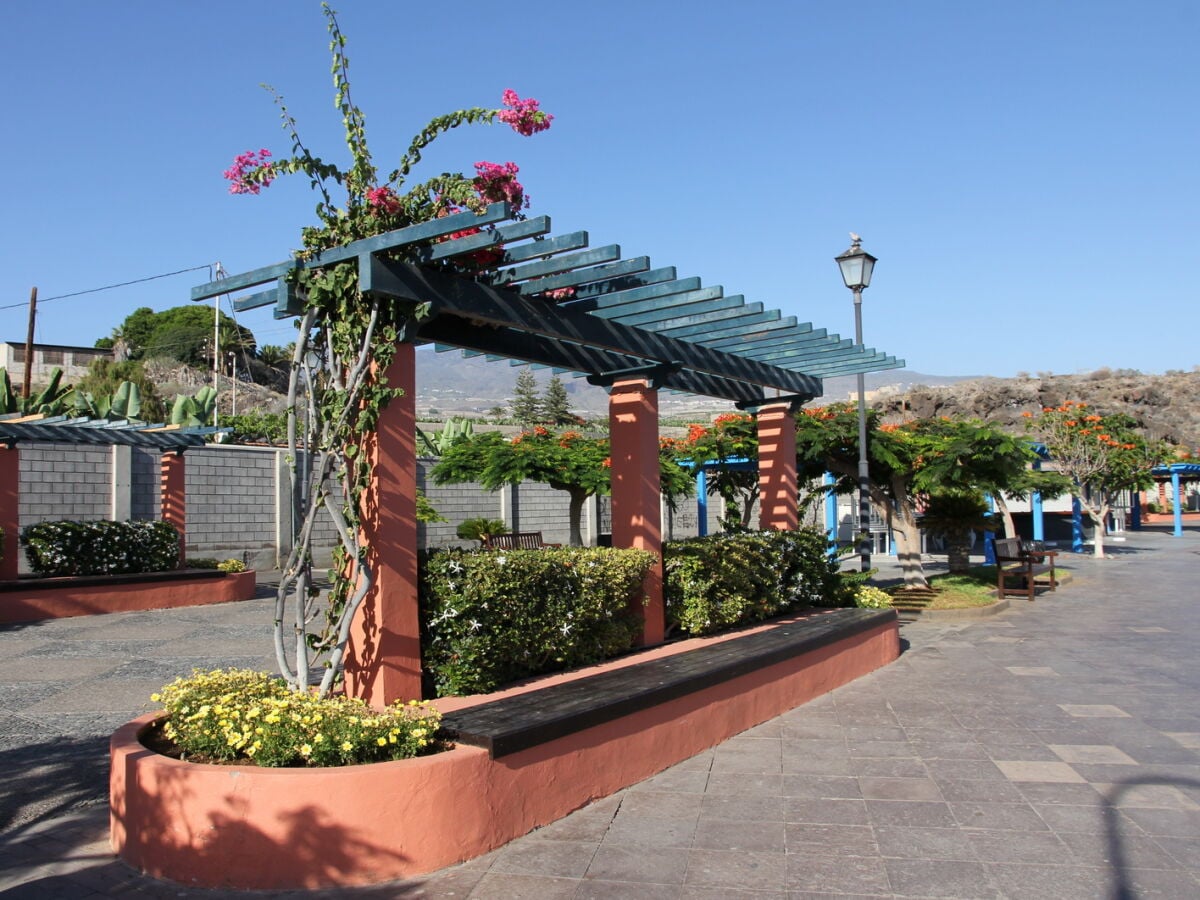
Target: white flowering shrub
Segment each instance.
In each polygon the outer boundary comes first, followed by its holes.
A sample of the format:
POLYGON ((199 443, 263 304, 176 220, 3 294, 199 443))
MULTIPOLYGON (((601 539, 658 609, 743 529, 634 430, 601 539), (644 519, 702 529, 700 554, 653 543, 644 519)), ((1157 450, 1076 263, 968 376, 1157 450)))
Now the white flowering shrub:
POLYGON ((595 662, 630 649, 641 625, 631 606, 643 600, 642 584, 654 557, 642 550, 603 548, 560 548, 539 550, 483 551, 446 550, 430 554, 423 567, 421 594, 423 662, 439 696, 485 693, 507 683, 527 676, 595 662))
POLYGON ((35 574, 47 577, 137 573, 175 570, 178 566, 180 555, 180 536, 176 529, 167 522, 55 521, 35 524, 22 529, 20 540, 31 569, 35 574))

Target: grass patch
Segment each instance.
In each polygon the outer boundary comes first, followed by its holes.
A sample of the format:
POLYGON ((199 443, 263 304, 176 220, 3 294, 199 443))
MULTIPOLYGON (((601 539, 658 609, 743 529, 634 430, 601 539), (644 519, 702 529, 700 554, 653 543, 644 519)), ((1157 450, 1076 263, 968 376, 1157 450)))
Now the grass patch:
POLYGON ((990 606, 995 603, 996 570, 994 566, 973 567, 967 575, 950 574, 936 575, 928 579, 933 592, 931 596, 909 599, 904 597, 904 589, 897 589, 891 592, 898 608, 937 610, 975 608, 990 606))

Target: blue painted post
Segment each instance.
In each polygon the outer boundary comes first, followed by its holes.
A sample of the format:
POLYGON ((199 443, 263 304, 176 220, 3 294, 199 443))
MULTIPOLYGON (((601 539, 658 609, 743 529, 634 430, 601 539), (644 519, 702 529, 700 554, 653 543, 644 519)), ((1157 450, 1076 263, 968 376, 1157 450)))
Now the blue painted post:
POLYGON ((1081 504, 1078 498, 1073 496, 1072 499, 1072 552, 1080 553, 1084 551, 1082 512, 1081 504))
POLYGON ((1134 490, 1132 494, 1130 522, 1130 529, 1137 531, 1141 530, 1142 523, 1141 518, 1142 509, 1141 508, 1140 491, 1134 490))
MULTIPOLYGON (((1031 497, 1032 537, 1034 541, 1045 541, 1043 501, 1039 491, 1032 491, 1031 497)), ((1041 469, 1041 459, 1033 461, 1032 468, 1036 471, 1041 469)))
POLYGON ((708 512, 708 507, 706 487, 706 469, 702 467, 697 473, 696 478, 697 505, 698 517, 698 536, 704 536, 708 534, 707 518, 708 512))
MULTIPOLYGON (((988 528, 984 533, 984 560, 985 564, 990 565, 996 564, 995 548, 995 532, 988 528)), ((995 516, 995 502, 994 497, 988 495, 989 518, 995 516)))
POLYGON ((1171 473, 1174 516, 1174 526, 1173 535, 1176 537, 1183 537, 1182 512, 1181 479, 1179 470, 1172 467, 1171 473))
POLYGON ((837 499, 833 489, 835 481, 833 473, 825 472, 822 483, 826 486, 825 499, 825 522, 828 539, 830 543, 829 556, 837 556, 838 529, 837 506, 837 499))

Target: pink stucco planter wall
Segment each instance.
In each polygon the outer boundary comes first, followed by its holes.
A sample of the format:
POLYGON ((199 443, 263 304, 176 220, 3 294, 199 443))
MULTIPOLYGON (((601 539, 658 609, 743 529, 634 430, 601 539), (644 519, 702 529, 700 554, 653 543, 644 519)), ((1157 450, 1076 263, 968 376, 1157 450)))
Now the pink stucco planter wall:
POLYGON ((151 875, 187 885, 271 889, 369 884, 426 873, 486 852, 578 808, 646 778, 725 739, 893 661, 899 654, 898 627, 893 622, 685 697, 493 761, 483 749, 465 746, 430 757, 352 767, 313 769, 273 769, 192 764, 163 757, 145 748, 137 738, 155 719, 148 714, 122 727, 111 739, 110 807, 112 847, 125 862, 151 875))
POLYGON ((16 589, 0 592, 0 624, 109 613, 195 606, 251 599, 255 592, 255 571, 226 574, 220 578, 173 575, 168 579, 107 584, 95 583, 81 584, 70 578, 44 580, 41 584, 19 585, 16 589))

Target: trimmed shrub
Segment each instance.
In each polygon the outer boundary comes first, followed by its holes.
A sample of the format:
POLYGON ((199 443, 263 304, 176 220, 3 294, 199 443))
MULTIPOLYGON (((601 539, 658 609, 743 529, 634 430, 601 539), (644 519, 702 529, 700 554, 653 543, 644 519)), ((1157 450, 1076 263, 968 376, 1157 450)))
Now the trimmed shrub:
POLYGON ((665 583, 664 588, 668 629, 677 628, 692 635, 708 634, 809 606, 833 607, 853 605, 853 594, 838 572, 838 561, 829 556, 829 543, 824 533, 811 528, 792 531, 769 531, 716 535, 671 542, 664 546, 665 583))
POLYGON ((175 528, 167 522, 55 521, 31 525, 22 530, 20 539, 31 569, 39 576, 75 576, 169 571, 177 568, 180 557, 180 537, 175 528))
POLYGON ((598 661, 630 649, 641 625, 631 606, 642 600, 641 586, 654 557, 640 550, 601 548, 549 549, 485 552, 450 549, 431 554, 423 566, 421 600, 423 627, 424 665, 439 696, 484 693, 521 678, 598 661))

